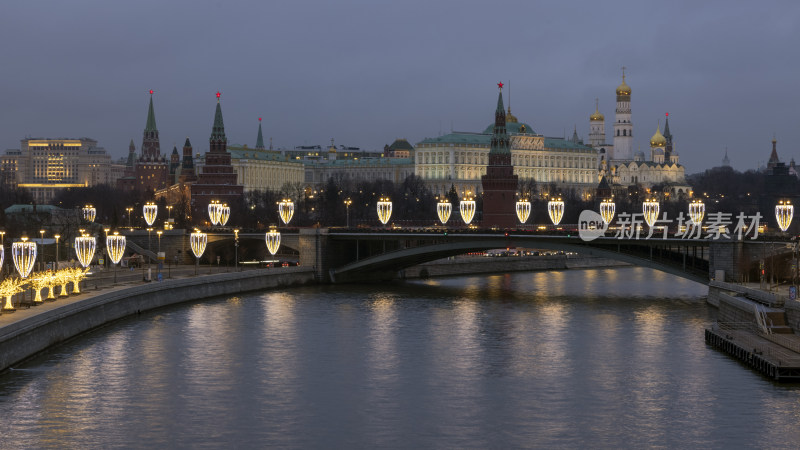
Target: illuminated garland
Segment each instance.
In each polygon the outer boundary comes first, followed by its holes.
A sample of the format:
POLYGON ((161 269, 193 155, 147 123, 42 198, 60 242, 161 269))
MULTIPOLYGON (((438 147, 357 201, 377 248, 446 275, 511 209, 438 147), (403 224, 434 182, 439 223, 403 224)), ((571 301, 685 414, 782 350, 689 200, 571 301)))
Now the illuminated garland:
POLYGON ((113 235, 107 236, 106 241, 107 250, 111 261, 114 264, 118 264, 123 257, 126 246, 126 237, 118 234, 119 233, 115 231, 113 235))
POLYGON ((190 242, 192 250, 195 256, 199 259, 205 251, 207 244, 207 234, 199 231, 196 231, 190 234, 190 242))
POLYGON ((143 208, 143 214, 146 222, 148 226, 152 226, 156 219, 157 215, 158 208, 156 204, 152 202, 147 202, 143 208))
POLYGON ((441 200, 437 205, 437 214, 440 221, 443 225, 449 220, 452 210, 452 205, 449 201, 445 200, 441 200))
POLYGON ((225 226, 230 216, 230 212, 231 212, 230 208, 227 204, 223 204, 220 208, 219 223, 219 225, 224 226, 225 226))
POLYGON ((644 201, 642 206, 643 210, 644 219, 648 226, 652 227, 655 223, 658 218, 659 214, 660 208, 659 202, 655 199, 649 199, 644 201))
POLYGON ((702 201, 698 200, 693 200, 689 205, 689 215, 693 223, 698 225, 702 223, 705 213, 705 205, 702 201))
POLYGON ((779 228, 784 232, 788 229, 791 224, 793 217, 793 205, 791 205, 789 201, 780 201, 778 205, 776 205, 775 210, 776 219, 778 223, 779 228))
POLYGON ((37 248, 35 242, 27 242, 28 237, 23 237, 21 242, 14 242, 12 245, 12 257, 16 269, 22 279, 27 278, 34 266, 37 254, 37 248))
POLYGON ((615 203, 610 199, 604 199, 600 204, 600 212, 602 219, 606 224, 610 224, 614 218, 615 212, 615 203))
POLYGON ((548 202, 548 213, 552 223, 556 226, 560 223, 563 217, 564 209, 565 205, 561 198, 557 198, 548 202))
POLYGON ((381 197, 377 203, 377 211, 378 217, 380 221, 383 225, 386 225, 390 219, 392 214, 392 204, 391 200, 387 197, 381 197))
POLYGON ((462 219, 466 225, 470 224, 474 217, 476 206, 475 201, 471 198, 468 197, 464 200, 460 201, 459 208, 462 219))
POLYGON ((80 264, 85 268, 91 263, 96 249, 96 241, 95 237, 84 234, 84 235, 75 238, 75 251, 80 264))
POLYGON ((94 222, 96 215, 96 209, 91 205, 86 205, 86 206, 82 208, 83 217, 86 221, 90 222, 94 222))
POLYGON ((284 199, 278 203, 278 209, 280 217, 284 224, 288 225, 292 218, 294 213, 294 204, 292 200, 288 199, 284 199))
POLYGON ((516 203, 516 213, 519 220, 521 224, 525 224, 530 216, 531 208, 531 203, 526 199, 524 200, 518 200, 516 203))
POLYGON ((275 226, 271 226, 269 231, 266 233, 265 238, 266 245, 270 253, 274 256, 278 251, 280 246, 281 240, 281 234, 277 230, 275 226))
POLYGON ((208 211, 210 222, 211 220, 212 225, 219 225, 220 221, 221 209, 222 205, 216 200, 212 200, 208 205, 208 211))

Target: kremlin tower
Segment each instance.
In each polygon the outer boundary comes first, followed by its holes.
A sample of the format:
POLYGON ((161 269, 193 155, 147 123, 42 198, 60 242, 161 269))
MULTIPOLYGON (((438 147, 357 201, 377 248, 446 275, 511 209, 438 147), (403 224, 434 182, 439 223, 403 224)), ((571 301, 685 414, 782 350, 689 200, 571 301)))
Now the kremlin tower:
POLYGON ((488 159, 488 165, 486 169, 486 174, 482 176, 481 180, 483 192, 483 218, 481 223, 484 228, 495 227, 507 228, 516 226, 517 220, 515 212, 516 196, 518 185, 518 178, 514 171, 511 161, 510 143, 506 128, 506 115, 503 104, 502 91, 503 83, 497 83, 500 89, 495 116, 495 122, 488 159))
POLYGON ((625 79, 624 66, 623 68, 622 83, 616 88, 616 98, 617 102, 614 126, 614 147, 610 159, 615 160, 629 161, 633 159, 633 150, 634 146, 633 139, 633 126, 631 122, 631 107, 630 103, 631 93, 631 88, 626 84, 625 79))
POLYGON ((213 199, 231 205, 243 195, 243 185, 237 185, 237 175, 231 164, 231 155, 227 151, 227 139, 225 133, 220 101, 221 94, 217 92, 217 102, 214 121, 209 142, 209 151, 205 155, 205 162, 196 180, 191 187, 191 199, 193 215, 193 219, 196 223, 205 219, 208 205, 213 199))

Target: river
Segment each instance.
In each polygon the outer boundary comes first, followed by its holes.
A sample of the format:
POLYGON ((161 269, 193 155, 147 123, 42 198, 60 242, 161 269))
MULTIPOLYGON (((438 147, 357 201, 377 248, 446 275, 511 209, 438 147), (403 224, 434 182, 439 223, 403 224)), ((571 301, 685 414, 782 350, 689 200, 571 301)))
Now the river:
POLYGON ((800 385, 777 385, 703 343, 703 329, 714 320, 715 310, 704 302, 707 287, 649 269, 628 267, 459 277, 374 285, 304 287, 186 303, 110 324, 54 348, 0 376, 0 447, 253 448, 261 447, 366 448, 673 447, 689 448, 800 447, 800 385))

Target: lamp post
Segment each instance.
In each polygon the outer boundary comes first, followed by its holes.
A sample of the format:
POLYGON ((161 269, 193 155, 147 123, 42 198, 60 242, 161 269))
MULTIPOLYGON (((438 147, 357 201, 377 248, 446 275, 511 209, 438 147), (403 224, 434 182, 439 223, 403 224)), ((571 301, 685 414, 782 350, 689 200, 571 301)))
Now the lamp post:
MULTIPOLYGON (((32 242, 28 242, 28 237, 23 237, 20 242, 14 242, 12 245, 12 258, 16 269, 21 279, 27 278, 30 274, 35 264, 37 253, 36 243, 32 242)), ((13 294, 6 295, 6 301, 2 309, 5 312, 13 312, 15 309, 10 301, 13 294)), ((22 291, 20 290, 13 293, 22 291)))
POLYGON ((0 251, 0 263, 0 278, 3 274, 4 272, 4 267, 3 262, 2 255, 4 255, 4 235, 7 233, 4 231, 0 231, 0 251))
POLYGON ((238 272, 238 255, 239 239, 238 234, 240 230, 238 229, 234 229, 235 239, 235 271, 238 272))
POLYGON ((775 208, 775 212, 776 218, 778 225, 782 232, 784 232, 788 229, 791 224, 793 217, 793 207, 789 201, 785 201, 781 200, 775 208))
POLYGON ((271 226, 270 231, 266 233, 265 238, 266 246, 273 257, 276 254, 280 246, 281 240, 281 234, 277 230, 276 226, 271 226))
POLYGON ((657 219, 658 219, 660 206, 658 201, 654 198, 645 201, 642 203, 644 219, 649 227, 653 227, 657 219))
POLYGON ((351 206, 352 202, 352 201, 349 197, 343 201, 346 207, 346 226, 349 230, 349 207, 351 206))
POLYGON ((40 270, 44 270, 44 261, 45 257, 43 243, 43 238, 45 231, 44 229, 40 230, 40 245, 41 251, 40 266, 40 270))
MULTIPOLYGON (((106 239, 106 252, 109 257, 110 257, 110 252, 109 254, 107 244, 108 242, 108 235, 110 231, 110 229, 108 228, 104 228, 104 231, 106 239)), ((105 268, 105 264, 103 264, 104 266, 105 268)))
POLYGON ((54 235, 56 242, 55 266, 54 270, 58 270, 59 266, 59 240, 61 236, 58 234, 54 235))
POLYGON ((553 199, 548 202, 548 214, 550 218, 553 225, 558 226, 563 216, 565 205, 563 200, 559 197, 553 199))
POLYGON ((129 222, 129 228, 132 232, 132 225, 131 218, 132 212, 134 208, 130 207, 129 206, 126 210, 128 214, 129 222))
MULTIPOLYGON (((149 228, 147 229, 148 233, 148 250, 151 254, 152 253, 151 240, 151 233, 153 230, 153 228, 149 228)), ((150 255, 148 255, 148 269, 150 269, 150 265, 152 261, 152 259, 150 255)))
POLYGON ((603 220, 605 224, 610 224, 614 218, 615 212, 615 204, 612 199, 604 199, 600 204, 600 213, 603 220))
POLYGON ((528 219, 530 215, 531 209, 531 202, 526 198, 522 198, 516 202, 516 213, 521 225, 524 225, 528 219))
POLYGON ((171 219, 171 211, 173 208, 173 206, 171 205, 165 207, 168 209, 168 219, 171 219))
POLYGON ((460 213, 465 225, 469 225, 474 217, 476 206, 476 204, 468 191, 466 198, 460 201, 459 206, 460 213))
POLYGON ((84 220, 85 220, 89 222, 94 222, 96 215, 96 209, 91 205, 87 205, 82 208, 82 211, 84 220))

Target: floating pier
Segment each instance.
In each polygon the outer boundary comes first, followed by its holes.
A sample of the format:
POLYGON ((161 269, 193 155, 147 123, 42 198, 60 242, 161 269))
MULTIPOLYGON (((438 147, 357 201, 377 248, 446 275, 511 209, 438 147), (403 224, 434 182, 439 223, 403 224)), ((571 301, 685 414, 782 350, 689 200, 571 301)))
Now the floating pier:
POLYGON ((705 339, 706 343, 725 352, 766 376, 777 381, 795 382, 800 381, 800 336, 792 334, 767 334, 745 327, 722 323, 715 323, 711 328, 705 330, 705 339))

